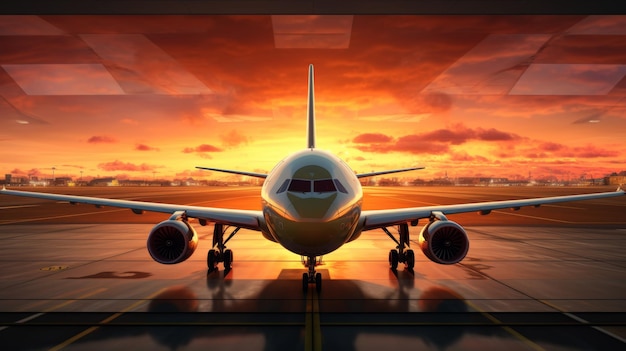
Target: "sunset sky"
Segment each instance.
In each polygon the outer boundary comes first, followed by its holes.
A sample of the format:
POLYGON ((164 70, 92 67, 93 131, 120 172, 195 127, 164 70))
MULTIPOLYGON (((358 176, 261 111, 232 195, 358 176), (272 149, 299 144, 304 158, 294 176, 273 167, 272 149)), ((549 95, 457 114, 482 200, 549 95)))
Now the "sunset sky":
POLYGON ((193 169, 200 166, 267 172, 283 157, 306 146, 305 135, 307 64, 315 64, 317 147, 337 153, 357 172, 424 165, 427 169, 404 176, 424 178, 470 176, 521 178, 563 178, 599 177, 626 169, 626 16, 258 16, 26 16, 0 15, 0 171, 18 176, 32 175, 50 177, 55 166, 55 175, 89 178, 111 176, 134 179, 168 178, 225 179, 232 176, 193 169))

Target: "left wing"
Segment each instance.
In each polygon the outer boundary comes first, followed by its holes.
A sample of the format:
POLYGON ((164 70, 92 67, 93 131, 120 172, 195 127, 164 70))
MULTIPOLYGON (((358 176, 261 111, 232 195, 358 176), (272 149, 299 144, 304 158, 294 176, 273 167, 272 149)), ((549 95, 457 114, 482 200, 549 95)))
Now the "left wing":
POLYGON ((106 206, 131 209, 135 214, 140 214, 146 211, 166 213, 171 214, 178 211, 184 211, 188 217, 203 219, 210 222, 215 222, 239 227, 248 229, 261 231, 264 220, 262 211, 227 209, 159 203, 111 199, 91 197, 67 195, 9 190, 3 188, 0 192, 0 194, 37 198, 68 202, 72 204, 82 203, 94 205, 98 207, 102 206, 106 206))
POLYGON ((478 212, 483 214, 487 214, 494 210, 508 208, 517 210, 522 207, 531 206, 538 207, 543 204, 584 200, 606 198, 625 195, 620 186, 616 191, 610 192, 576 195, 539 198, 473 203, 466 204, 448 205, 382 210, 376 210, 362 211, 361 216, 363 223, 363 230, 368 230, 414 221, 423 218, 437 217, 442 215, 472 212, 478 212))

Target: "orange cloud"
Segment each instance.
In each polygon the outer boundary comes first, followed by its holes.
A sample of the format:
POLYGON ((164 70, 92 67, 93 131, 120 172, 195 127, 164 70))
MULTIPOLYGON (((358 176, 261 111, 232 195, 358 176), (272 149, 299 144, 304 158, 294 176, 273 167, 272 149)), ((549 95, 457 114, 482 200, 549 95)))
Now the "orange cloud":
POLYGON ((137 144, 135 148, 135 150, 142 151, 159 151, 159 148, 153 147, 143 144, 137 144))
POLYGON ((107 136, 92 136, 86 141, 89 143, 114 143, 118 141, 115 138, 107 136))
POLYGON ((440 129, 429 132, 402 136, 396 139, 386 135, 378 133, 371 133, 361 134, 354 138, 355 148, 363 151, 383 153, 392 152, 406 152, 416 154, 441 154, 449 151, 451 145, 461 145, 473 140, 488 142, 505 142, 523 139, 519 135, 498 130, 494 128, 487 129, 479 128, 468 128, 461 124, 457 124, 446 129, 440 129))
POLYGON ((197 152, 195 153, 215 152, 220 152, 223 150, 219 148, 212 145, 206 144, 202 144, 194 148, 190 147, 188 147, 184 148, 182 152, 185 153, 192 153, 197 152))
POLYGON ((101 169, 107 171, 131 171, 135 172, 140 171, 152 171, 162 166, 149 165, 144 163, 139 165, 131 163, 126 163, 118 160, 112 161, 114 162, 101 163, 97 166, 101 169))
POLYGON ((249 138, 241 134, 236 130, 232 130, 228 133, 223 135, 220 135, 220 141, 221 139, 223 145, 227 147, 234 147, 242 145, 248 144, 249 140, 249 138))
POLYGON ((392 141, 393 139, 392 137, 379 133, 364 133, 366 134, 361 134, 356 136, 352 141, 354 143, 387 143, 392 141))

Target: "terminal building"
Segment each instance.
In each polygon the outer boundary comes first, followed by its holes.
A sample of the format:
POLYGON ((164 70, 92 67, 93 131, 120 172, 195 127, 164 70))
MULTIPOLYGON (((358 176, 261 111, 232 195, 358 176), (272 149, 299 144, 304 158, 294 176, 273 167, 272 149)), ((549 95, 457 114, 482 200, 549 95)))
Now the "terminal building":
POLYGON ((609 176, 604 178, 605 180, 605 184, 610 185, 615 185, 626 184, 626 171, 623 171, 619 173, 614 173, 609 176))

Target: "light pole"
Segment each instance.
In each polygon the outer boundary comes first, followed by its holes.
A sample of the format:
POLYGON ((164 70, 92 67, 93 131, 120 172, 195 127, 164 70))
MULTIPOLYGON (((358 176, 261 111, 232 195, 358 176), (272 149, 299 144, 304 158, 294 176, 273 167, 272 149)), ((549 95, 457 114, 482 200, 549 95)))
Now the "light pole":
POLYGON ((55 186, 55 173, 54 173, 56 168, 55 167, 54 165, 52 168, 52 175, 53 177, 52 186, 55 186))

